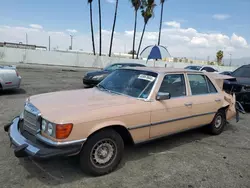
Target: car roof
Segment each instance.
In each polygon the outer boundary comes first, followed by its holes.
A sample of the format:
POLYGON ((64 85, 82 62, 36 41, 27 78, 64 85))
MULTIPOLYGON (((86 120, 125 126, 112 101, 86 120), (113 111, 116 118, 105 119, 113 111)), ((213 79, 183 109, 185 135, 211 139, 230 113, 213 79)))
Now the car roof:
POLYGON ((126 63, 120 62, 122 63, 114 63, 110 65, 114 65, 121 64, 126 65, 141 65, 146 66, 144 64, 136 63, 126 63))
POLYGON ((129 67, 125 68, 121 68, 124 69, 138 70, 147 71, 159 73, 173 73, 178 72, 178 73, 180 72, 185 73, 183 72, 187 73, 185 72, 195 73, 199 73, 203 74, 203 72, 199 71, 186 69, 180 68, 173 68, 157 67, 129 67))

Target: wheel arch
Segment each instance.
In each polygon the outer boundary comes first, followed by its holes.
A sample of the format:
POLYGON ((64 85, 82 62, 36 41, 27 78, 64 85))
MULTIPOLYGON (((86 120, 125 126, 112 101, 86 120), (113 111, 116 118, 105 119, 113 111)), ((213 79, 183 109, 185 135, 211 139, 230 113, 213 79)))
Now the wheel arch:
POLYGON ((123 125, 121 124, 108 124, 110 125, 101 126, 101 127, 99 126, 91 130, 91 132, 87 135, 89 135, 88 138, 89 138, 94 135, 98 133, 100 131, 106 129, 112 129, 118 133, 122 138, 125 144, 132 145, 134 144, 134 140, 128 129, 123 125))

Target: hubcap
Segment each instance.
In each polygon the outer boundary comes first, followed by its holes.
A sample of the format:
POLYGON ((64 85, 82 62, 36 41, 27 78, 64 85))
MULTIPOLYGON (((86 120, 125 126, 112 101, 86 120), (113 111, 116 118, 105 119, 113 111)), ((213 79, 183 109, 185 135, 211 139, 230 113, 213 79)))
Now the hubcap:
POLYGON ((95 144, 91 152, 91 156, 90 157, 92 164, 98 168, 104 168, 110 164, 112 163, 116 156, 117 152, 116 145, 114 141, 110 139, 103 139, 95 144))
POLYGON ((218 128, 221 126, 222 122, 222 117, 221 116, 217 116, 215 120, 215 127, 218 128))

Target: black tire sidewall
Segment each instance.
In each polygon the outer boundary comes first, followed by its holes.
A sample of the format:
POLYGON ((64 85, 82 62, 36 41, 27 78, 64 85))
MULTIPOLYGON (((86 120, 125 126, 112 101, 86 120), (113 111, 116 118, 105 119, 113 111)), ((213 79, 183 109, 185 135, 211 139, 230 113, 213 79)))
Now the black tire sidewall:
POLYGON ((226 122, 226 116, 224 111, 221 110, 217 112, 211 124, 210 125, 210 132, 215 135, 217 135, 221 133, 222 133, 222 132, 224 129, 226 122), (221 126, 217 128, 216 129, 215 124, 216 118, 219 116, 221 116, 222 120, 221 126))
POLYGON ((90 174, 95 176, 99 176, 104 175, 111 172, 116 169, 116 168, 119 164, 122 158, 124 149, 124 143, 122 138, 117 132, 112 129, 105 129, 107 130, 102 130, 96 133, 90 137, 84 145, 80 154, 80 164, 82 169, 85 173, 90 174), (112 163, 108 166, 104 168, 98 168, 92 164, 90 157, 92 149, 98 141, 99 141, 106 138, 111 139, 116 145, 116 156, 112 163))

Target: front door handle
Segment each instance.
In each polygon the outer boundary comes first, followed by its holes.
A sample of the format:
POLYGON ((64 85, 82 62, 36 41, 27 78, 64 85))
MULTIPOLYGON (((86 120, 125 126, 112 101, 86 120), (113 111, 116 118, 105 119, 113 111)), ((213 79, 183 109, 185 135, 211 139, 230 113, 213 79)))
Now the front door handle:
POLYGON ((189 103, 185 103, 185 106, 192 106, 192 102, 187 102, 189 103))
POLYGON ((220 102, 222 100, 220 99, 215 99, 216 102, 220 102))

